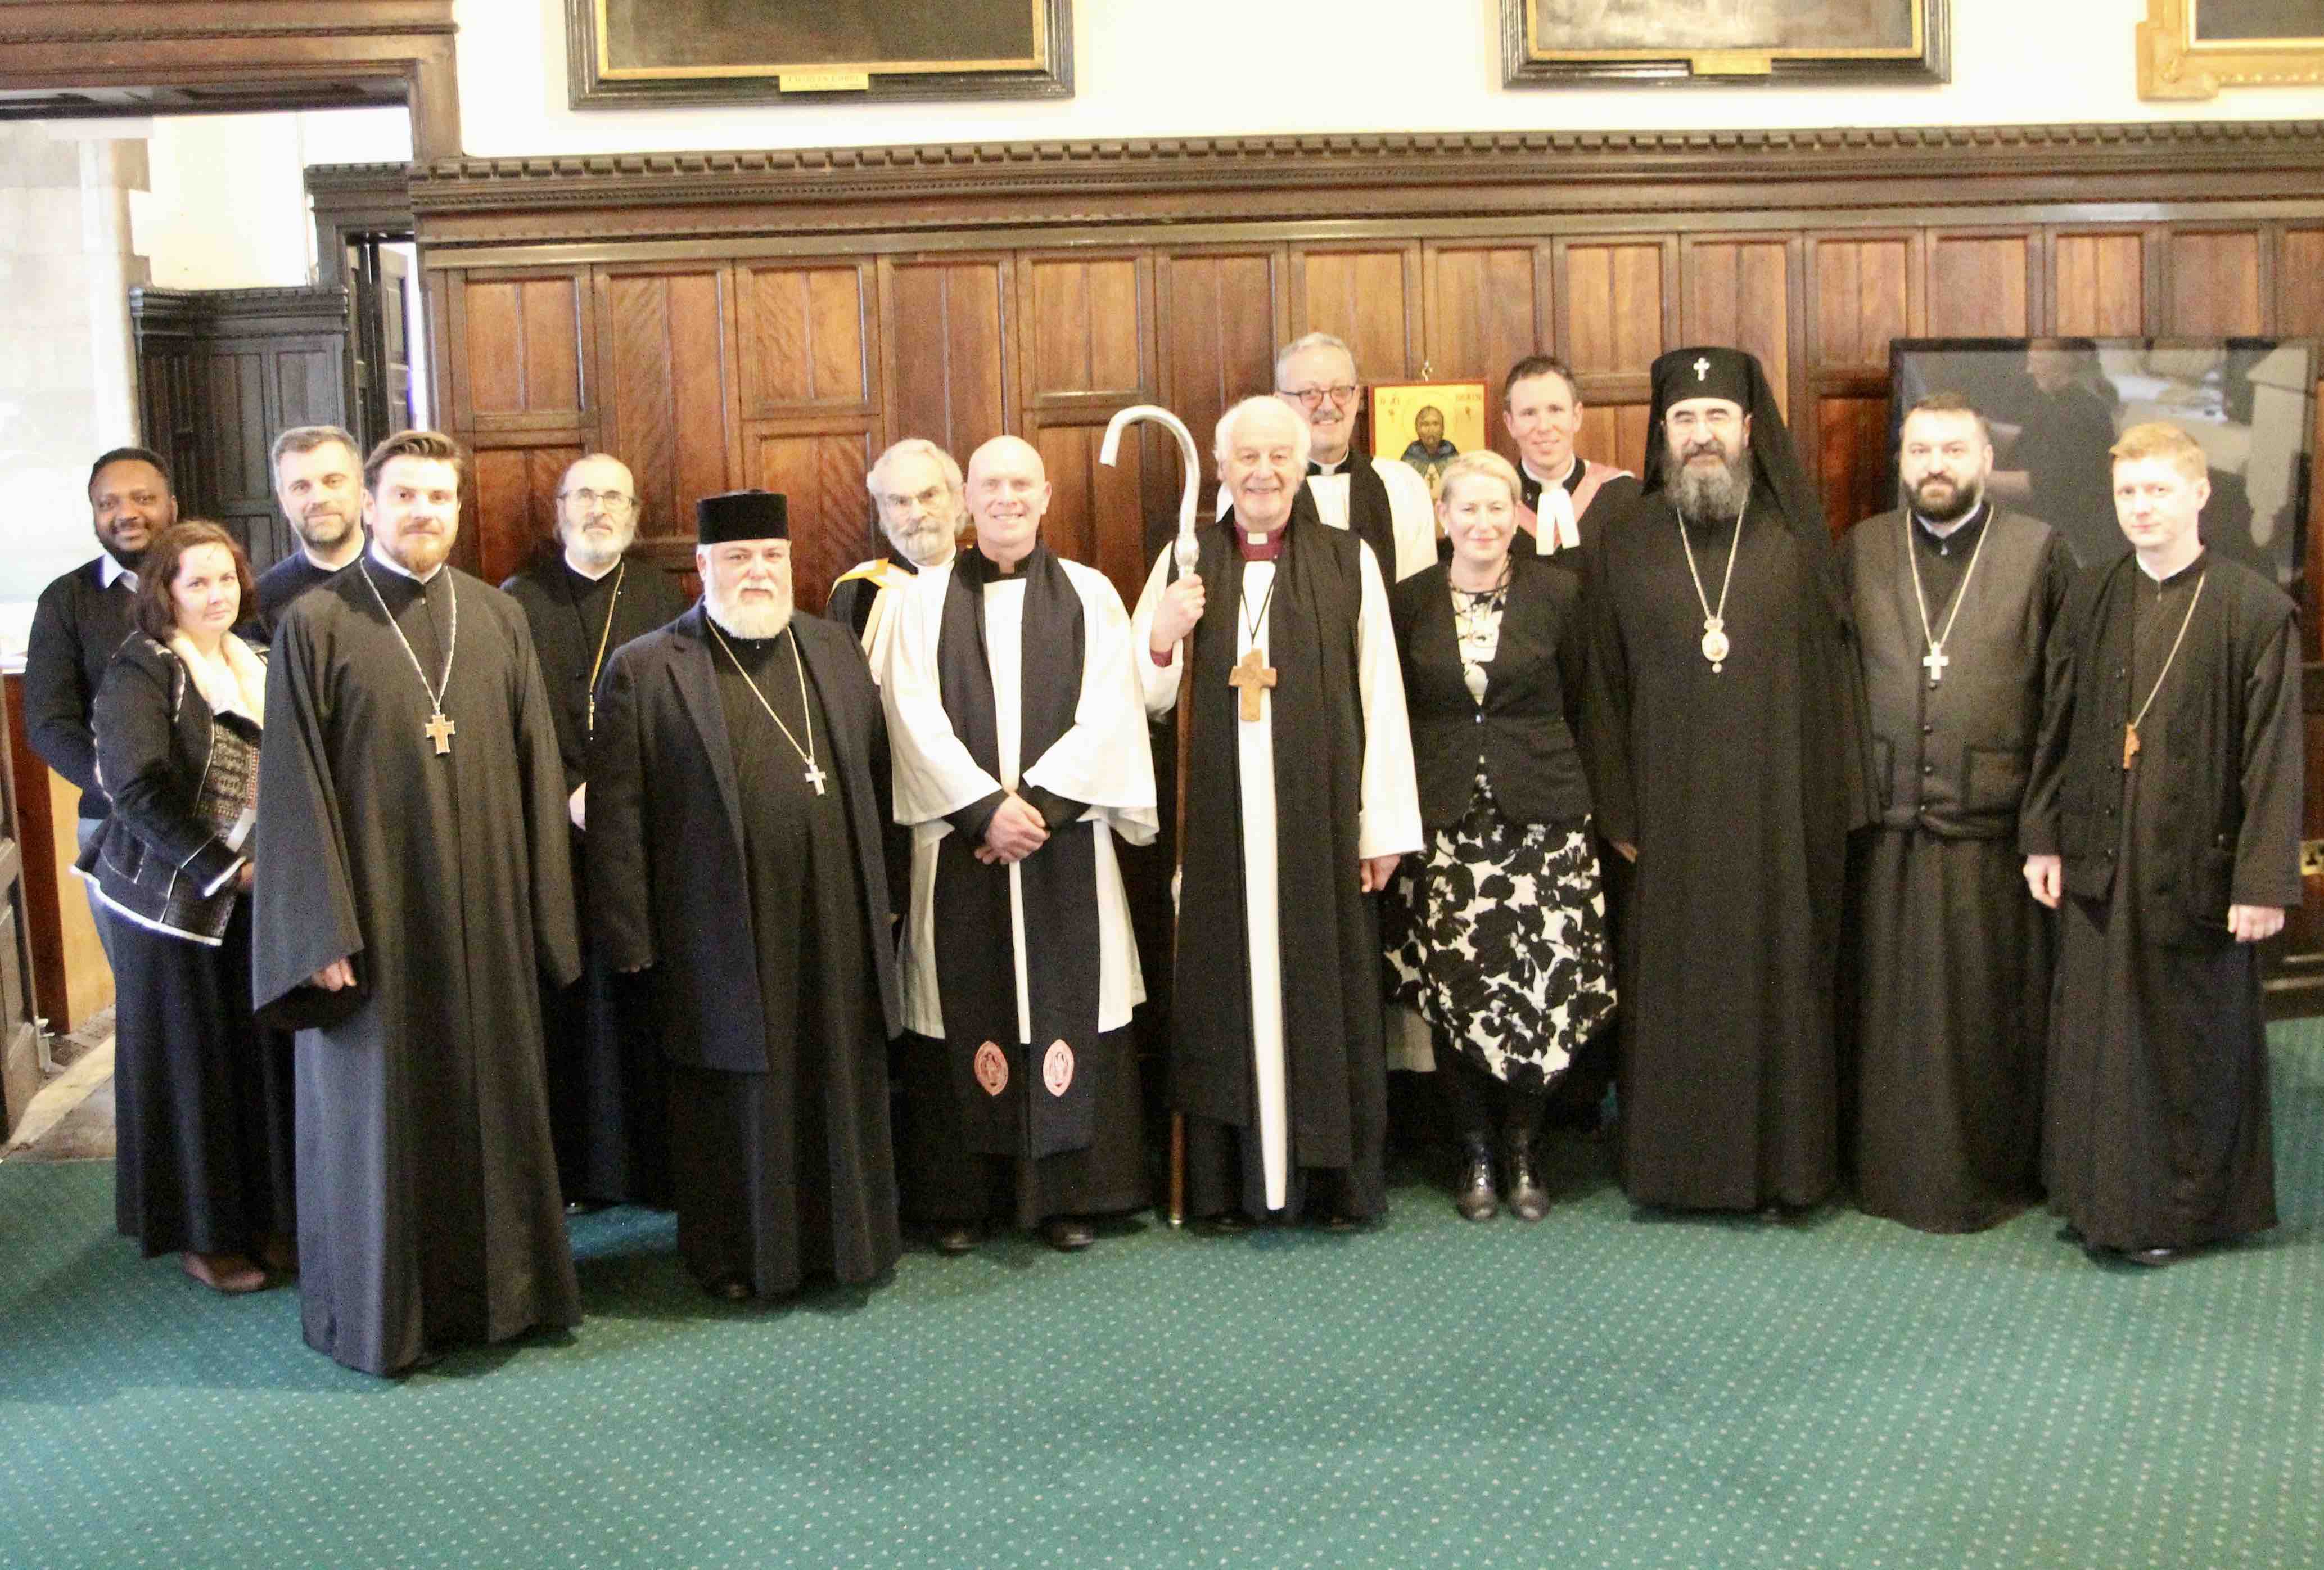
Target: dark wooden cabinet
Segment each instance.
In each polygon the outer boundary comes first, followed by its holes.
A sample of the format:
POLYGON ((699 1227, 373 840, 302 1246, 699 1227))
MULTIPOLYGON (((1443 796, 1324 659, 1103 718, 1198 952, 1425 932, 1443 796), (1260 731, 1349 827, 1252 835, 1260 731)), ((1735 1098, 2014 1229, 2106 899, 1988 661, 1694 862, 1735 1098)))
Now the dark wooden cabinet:
POLYGON ((274 502, 268 455, 274 434, 292 425, 347 423, 350 312, 346 288, 332 287, 208 291, 132 291, 130 310, 137 345, 140 408, 146 442, 171 460, 181 516, 211 518, 237 535, 260 571, 297 546, 274 502))

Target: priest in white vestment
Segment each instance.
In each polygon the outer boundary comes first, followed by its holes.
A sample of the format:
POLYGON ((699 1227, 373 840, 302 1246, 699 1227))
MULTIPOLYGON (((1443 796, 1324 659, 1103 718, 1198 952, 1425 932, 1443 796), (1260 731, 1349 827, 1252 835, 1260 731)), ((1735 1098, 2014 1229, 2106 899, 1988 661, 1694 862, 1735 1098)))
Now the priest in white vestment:
POLYGON ((900 1078, 907 1100, 897 1158, 905 1216, 932 1228, 944 1252, 966 1252, 988 1223, 1039 1225, 1051 1245, 1070 1252, 1093 1242, 1093 1216, 1134 1211, 1148 1203, 1131 1014, 1145 994, 1113 841, 1149 845, 1158 831, 1155 781, 1128 616, 1111 583, 1097 570, 1061 559, 1038 541, 1051 492, 1037 449, 1004 435, 972 456, 966 484, 976 542, 891 596, 892 637, 881 685, 893 760, 895 818, 912 831, 911 899, 900 949, 907 1035, 900 1078))
POLYGON ((1370 893, 1385 886, 1399 857, 1423 846, 1408 726, 1383 576, 1372 548, 1354 532, 1323 525, 1305 484, 1309 429, 1283 400, 1256 397, 1231 408, 1217 428, 1217 457, 1232 507, 1204 535, 1196 577, 1176 581, 1168 551, 1157 563, 1132 621, 1148 712, 1167 714, 1191 683, 1194 723, 1173 1008, 1171 1103, 1188 1116, 1188 1214, 1229 1228, 1253 1218, 1311 1215, 1329 1224, 1360 1224, 1383 1214, 1386 1101, 1381 950, 1370 893))

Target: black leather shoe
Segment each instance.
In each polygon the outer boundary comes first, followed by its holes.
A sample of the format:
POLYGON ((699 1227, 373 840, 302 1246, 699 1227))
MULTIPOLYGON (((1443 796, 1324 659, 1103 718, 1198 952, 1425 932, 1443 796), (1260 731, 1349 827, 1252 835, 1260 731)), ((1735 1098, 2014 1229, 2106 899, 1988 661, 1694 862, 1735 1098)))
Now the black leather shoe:
POLYGON ((942 1227, 933 1236, 934 1246, 943 1255, 956 1257, 972 1252, 978 1245, 980 1240, 977 1229, 971 1225, 959 1224, 942 1227))
POLYGON ((1197 1232, 1205 1235, 1224 1236, 1240 1235, 1252 1230, 1253 1223, 1249 1216, 1239 1211, 1229 1211, 1194 1220, 1194 1226, 1197 1232))
POLYGON ((1463 1218, 1475 1223, 1490 1219, 1498 1213, 1499 1198, 1495 1186, 1492 1155, 1489 1141, 1481 1135, 1465 1137, 1463 1143, 1462 1167, 1454 1189, 1455 1208, 1463 1218))
POLYGON ((725 1301, 738 1303, 749 1299, 752 1294, 749 1282, 739 1277, 727 1277, 708 1284, 705 1289, 713 1297, 725 1301))
POLYGON ((2120 1257, 2127 1262, 2151 1268, 2163 1268, 2177 1262, 2184 1257, 2182 1250, 2168 1247, 2154 1247, 2145 1249, 2123 1251, 2120 1257))
POLYGON ((1508 1198, 1510 1210, 1517 1219, 1529 1223, 1543 1220, 1550 1207, 1549 1196, 1538 1176, 1533 1140, 1527 1135, 1511 1134, 1508 1140, 1508 1198))
POLYGON ((1065 1252, 1074 1252, 1088 1248, 1096 1241, 1094 1228, 1086 1221, 1074 1216, 1054 1217, 1043 1224, 1042 1231, 1045 1241, 1054 1249, 1065 1252))

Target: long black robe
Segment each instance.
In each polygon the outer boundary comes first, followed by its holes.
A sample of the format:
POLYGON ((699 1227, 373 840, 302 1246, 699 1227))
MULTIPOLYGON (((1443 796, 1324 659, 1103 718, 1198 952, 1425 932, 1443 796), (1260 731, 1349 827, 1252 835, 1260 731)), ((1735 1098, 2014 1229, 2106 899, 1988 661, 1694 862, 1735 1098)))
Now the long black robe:
MULTIPOLYGON (((659 1056, 640 1042, 633 1021, 639 1004, 632 989, 594 962, 588 925, 582 927, 584 976, 573 986, 547 989, 543 1002, 551 1125, 560 1182, 567 1198, 666 1203, 669 1178, 659 1056)), ((533 563, 501 586, 525 610, 552 710, 568 794, 586 781, 594 682, 614 650, 683 614, 688 602, 673 579, 650 561, 631 559, 595 580, 576 572, 555 549, 544 549, 533 563)), ((576 907, 587 910, 583 832, 569 835, 576 907)))
POLYGON ((701 605, 626 647, 604 675, 591 766, 591 912, 603 965, 647 972, 652 1038, 669 1073, 673 1184, 682 1256, 706 1283, 741 1279, 761 1296, 782 1296, 818 1274, 860 1283, 881 1275, 900 1253, 887 1097, 886 1044, 899 1022, 880 835, 887 762, 881 707, 860 651, 843 627, 795 614, 787 638, 761 643, 726 640, 752 667, 760 690, 802 743, 808 738, 793 648, 805 657, 816 754, 827 793, 815 796, 799 757, 738 676, 701 605))
MULTIPOLYGON (((1703 617, 1672 503, 1657 489, 1609 517, 1589 555, 1591 635, 1584 730, 1601 836, 1638 850, 1627 917, 1617 937, 1625 1054, 1620 1080, 1624 1187, 1637 1202, 1676 1207, 1744 1210, 1820 1202, 1836 1181, 1837 1128, 1834 990, 1846 836, 1862 815, 1859 716, 1851 704, 1854 658, 1800 529, 1821 530, 1820 518, 1786 519, 1764 483, 1754 488, 1724 611, 1730 648, 1719 672, 1701 651, 1703 617)), ((1735 525, 1688 525, 1704 591, 1716 605, 1735 525)))
POLYGON ((2240 564, 2209 552, 2159 586, 2128 556, 2081 576, 2060 630, 2073 650, 2073 704, 2045 740, 2043 772, 2057 801, 2054 848, 2065 860, 2058 988, 2045 1100, 2043 1168, 2052 1204, 2092 1245, 2122 1249, 2202 1246, 2274 1225, 2270 1096, 2257 946, 2235 943, 2225 927, 2230 904, 2291 907, 2302 898, 2298 855, 2303 791, 2302 725, 2295 608, 2277 588, 2240 564), (2121 768, 2124 725, 2154 688, 2182 623, 2185 642, 2142 722, 2135 767, 2121 768))
POLYGON ((309 1344, 358 1370, 389 1375, 447 1342, 507 1339, 533 1326, 576 1325, 581 1311, 549 1135, 540 1013, 540 980, 568 984, 579 972, 561 771, 540 670, 521 611, 506 596, 448 567, 426 587, 368 559, 294 601, 278 628, 271 667, 256 839, 264 848, 254 894, 254 993, 263 1019, 295 1027, 302 1320, 309 1344), (459 624, 443 713, 459 728, 442 756, 423 734, 431 703, 394 628, 401 626, 432 682, 442 673, 456 594, 459 624), (312 973, 351 957, 359 987, 327 994, 306 984, 312 973))
MULTIPOLYGON (((1916 757, 1959 783, 1965 751, 1976 743, 2018 743, 2018 763, 2030 764, 2046 706, 2064 701, 2063 645, 2051 638, 2075 569, 2063 538, 2047 530, 2029 577, 2009 580, 2017 552, 1977 551, 1992 513, 1982 508, 1943 540, 1916 523, 1908 531, 1932 629, 1957 628, 1947 642, 1956 688, 1975 661, 1982 692, 2007 689, 2018 701, 1974 716, 1932 702, 1917 662, 1925 650, 1910 576, 1895 544, 1903 516, 1892 512, 1858 523, 1842 557, 1865 645, 1900 633, 1886 658, 1912 675, 1910 697, 1868 675, 1873 729, 1884 751, 1884 818, 1851 841, 1848 920, 1850 962, 1843 965, 1844 1126, 1861 1209, 1928 1232, 1966 1232, 1994 1225, 2038 1199, 2042 1085, 2054 949, 2054 921, 2033 899, 2023 878, 2022 793, 2005 808, 1981 795, 1972 815, 1949 809, 1914 816, 1916 757), (1975 600, 1950 616, 1966 576, 1975 600)), ((2010 541, 2030 553, 2036 523, 2006 518, 2010 541)))

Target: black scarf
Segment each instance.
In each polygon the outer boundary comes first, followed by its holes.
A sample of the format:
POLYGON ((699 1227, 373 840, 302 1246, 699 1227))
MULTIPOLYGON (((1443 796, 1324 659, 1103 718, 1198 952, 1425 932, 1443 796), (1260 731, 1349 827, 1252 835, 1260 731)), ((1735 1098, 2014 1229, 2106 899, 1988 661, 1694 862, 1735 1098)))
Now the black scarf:
MULTIPOLYGON (((1348 530, 1371 546, 1385 583, 1393 584, 1397 580, 1397 559, 1392 507, 1385 484, 1370 457, 1351 447, 1340 467, 1349 477, 1348 530)), ((1311 477, 1323 476, 1321 466, 1312 461, 1308 471, 1311 477)))
MULTIPOLYGON (((978 863, 977 842, 956 831, 940 843, 934 890, 935 952, 949 1058, 971 1150, 1030 1159, 1088 1147, 1095 1132, 1092 1051, 1098 1037, 1100 955, 1094 836, 1103 825, 1076 822, 1055 829, 1047 844, 1019 864, 1026 933, 1038 947, 1026 956, 1032 1047, 1019 1043, 1009 865, 978 863)), ((1056 554, 1038 545, 1018 566, 1026 585, 1022 630, 1019 758, 1029 766, 1073 726, 1084 670, 1085 639, 1081 600, 1056 554)), ((937 655, 941 696, 955 734, 980 767, 1000 778, 997 717, 986 641, 983 589, 1003 575, 973 546, 957 555, 946 591, 937 655)))

